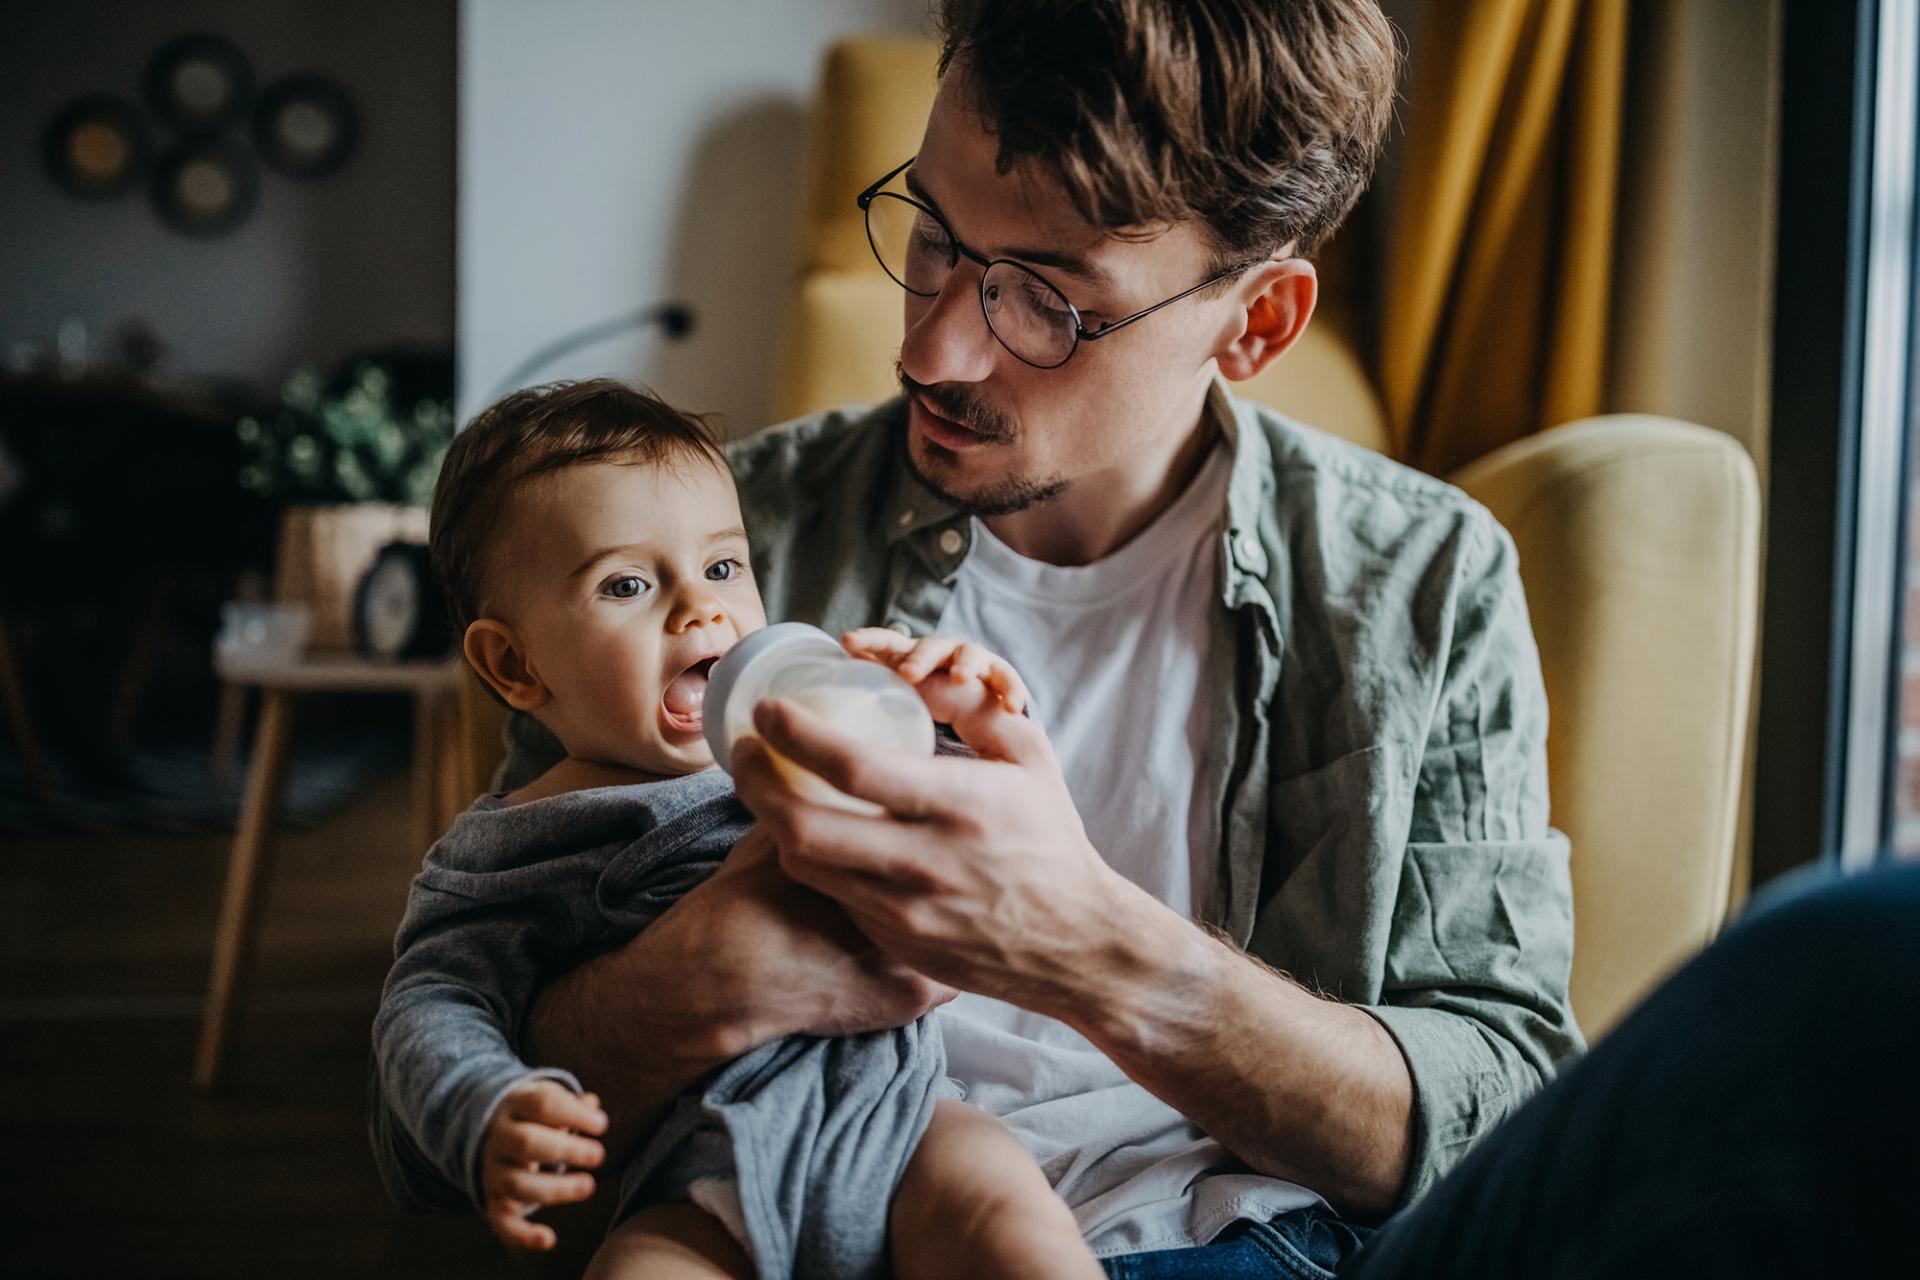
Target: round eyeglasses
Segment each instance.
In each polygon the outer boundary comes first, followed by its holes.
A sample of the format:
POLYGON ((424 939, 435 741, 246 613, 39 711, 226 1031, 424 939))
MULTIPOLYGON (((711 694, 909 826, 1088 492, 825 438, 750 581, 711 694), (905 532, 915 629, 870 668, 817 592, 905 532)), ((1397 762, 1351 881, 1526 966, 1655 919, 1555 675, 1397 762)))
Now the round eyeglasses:
POLYGON ((1079 312, 1054 285, 1032 268, 1008 258, 990 259, 960 243, 937 211, 909 195, 881 190, 913 163, 911 157, 857 196, 872 251, 887 274, 912 295, 936 297, 962 258, 980 267, 979 300, 990 333, 1016 358, 1039 369, 1057 368, 1071 358, 1080 342, 1100 339, 1172 303, 1246 270, 1253 262, 1234 265, 1178 293, 1120 319, 1088 329, 1079 312))

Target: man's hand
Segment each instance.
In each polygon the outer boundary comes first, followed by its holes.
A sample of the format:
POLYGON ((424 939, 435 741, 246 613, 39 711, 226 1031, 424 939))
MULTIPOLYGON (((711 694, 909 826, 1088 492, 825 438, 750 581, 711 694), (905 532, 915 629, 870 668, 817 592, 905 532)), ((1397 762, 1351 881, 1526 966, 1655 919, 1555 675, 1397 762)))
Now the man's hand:
POLYGON ((983 759, 909 759, 877 753, 799 707, 773 700, 755 709, 756 738, 740 743, 732 763, 738 793, 778 844, 780 864, 792 878, 833 898, 883 951, 932 978, 1048 1013, 1071 1000, 1077 977, 1132 914, 1158 905, 1108 867, 1089 843, 1045 735, 1033 721, 1001 711, 955 727, 983 759), (768 746, 850 795, 873 802, 888 812, 873 818, 808 803, 792 793, 774 767, 768 746))
POLYGON ((881 952, 832 901, 792 881, 779 867, 770 835, 756 827, 739 842, 715 874, 677 901, 650 929, 554 980, 536 998, 525 1039, 528 1059, 562 1066, 602 1086, 615 1121, 604 1142, 615 1163, 625 1158, 671 1100, 717 1066, 762 1043, 786 1034, 838 1035, 905 1025, 955 994, 881 952))
POLYGON ((482 1143, 480 1158, 484 1216, 491 1230, 511 1252, 546 1252, 558 1243, 554 1228, 529 1219, 539 1209, 585 1201, 595 1192, 595 1178, 581 1170, 598 1168, 605 1156, 601 1143, 583 1135, 604 1133, 608 1118, 593 1095, 577 1096, 554 1080, 539 1080, 507 1094, 495 1110, 482 1143))
POLYGON ((757 824, 735 847, 717 873, 673 908, 678 912, 690 901, 698 908, 679 924, 691 932, 712 962, 723 958, 729 985, 751 1004, 752 1013, 737 1053, 786 1034, 833 1036, 900 1027, 952 998, 956 992, 911 969, 876 946, 831 899, 794 881, 781 869, 772 835, 757 824))

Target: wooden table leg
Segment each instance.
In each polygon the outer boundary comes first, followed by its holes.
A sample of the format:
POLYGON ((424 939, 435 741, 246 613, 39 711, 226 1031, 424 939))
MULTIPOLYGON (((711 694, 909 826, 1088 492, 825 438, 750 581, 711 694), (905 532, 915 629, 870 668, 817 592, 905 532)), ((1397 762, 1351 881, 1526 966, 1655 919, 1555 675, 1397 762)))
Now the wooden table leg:
POLYGON ((214 951, 212 972, 196 1055, 193 1079, 197 1088, 209 1091, 216 1083, 246 975, 251 968, 264 885, 269 872, 275 832, 283 795, 294 695, 290 691, 271 689, 264 692, 261 717, 243 804, 229 866, 214 951))
POLYGON ((53 795, 50 777, 29 713, 24 689, 21 684, 12 654, 9 636, 4 623, 0 621, 0 712, 4 713, 21 762, 23 776, 30 794, 42 805, 51 804, 53 795))

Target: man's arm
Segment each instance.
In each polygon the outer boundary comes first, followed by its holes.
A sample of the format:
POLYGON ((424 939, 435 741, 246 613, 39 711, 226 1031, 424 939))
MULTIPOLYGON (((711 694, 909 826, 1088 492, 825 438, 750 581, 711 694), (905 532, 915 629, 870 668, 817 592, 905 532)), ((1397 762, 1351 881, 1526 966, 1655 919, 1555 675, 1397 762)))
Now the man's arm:
POLYGON ((781 862, 794 877, 834 897, 882 948, 929 976, 1058 1018, 1084 1033, 1137 1081, 1193 1120, 1257 1170, 1304 1183, 1350 1213, 1379 1216, 1428 1184, 1579 1044, 1565 996, 1572 927, 1564 841, 1545 828, 1545 701, 1510 544, 1488 517, 1456 570, 1454 626, 1424 752, 1378 1005, 1365 1008, 1320 998, 1179 917, 1109 869, 1088 843, 1044 736, 1031 722, 1006 716, 980 762, 881 758, 797 708, 774 702, 757 710, 756 729, 776 749, 846 792, 878 803, 892 816, 864 817, 804 804, 785 789, 760 743, 743 743, 734 762, 739 793, 779 842, 781 862))
POLYGON ((1075 1027, 1137 1081, 1260 1172, 1309 1186, 1349 1216, 1378 1219, 1392 1209, 1407 1178, 1412 1147, 1414 1087, 1405 1057, 1381 1023, 1359 1008, 1313 995, 1289 978, 1168 910, 1128 882, 1121 889, 1139 897, 1106 955, 1044 1011, 1075 1027))
POLYGON ((1043 733, 1029 719, 1001 716, 993 742, 970 742, 987 761, 874 759, 856 742, 794 706, 770 702, 755 717, 762 738, 845 792, 879 803, 897 817, 869 817, 805 804, 786 789, 759 740, 738 747, 733 767, 740 792, 775 836, 788 872, 834 896, 883 949, 930 977, 1060 1019, 1081 1031, 1145 1087, 1194 1120, 1256 1170, 1302 1182, 1356 1213, 1385 1211, 1405 1177, 1412 1089, 1403 1057, 1379 1024, 1358 1010, 1316 999, 1178 916, 1110 869, 1089 845, 1043 733))
POLYGON ((601 1095, 609 1120, 607 1168, 625 1161, 671 1102, 716 1067, 762 1043, 791 1033, 840 1034, 904 1025, 953 994, 886 956, 855 929, 835 903, 789 880, 774 859, 771 841, 756 829, 745 836, 715 875, 687 894, 645 931, 616 950, 590 960, 552 982, 536 997, 523 1046, 530 1061, 564 1067, 601 1095))

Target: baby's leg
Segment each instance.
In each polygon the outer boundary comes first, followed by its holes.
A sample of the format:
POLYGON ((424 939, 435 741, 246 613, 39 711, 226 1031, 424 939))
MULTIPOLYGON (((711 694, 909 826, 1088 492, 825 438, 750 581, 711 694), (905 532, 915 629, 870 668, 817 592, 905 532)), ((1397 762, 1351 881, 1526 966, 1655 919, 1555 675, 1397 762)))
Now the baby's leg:
POLYGON ((754 1280, 754 1267, 718 1219, 689 1203, 650 1206, 633 1215, 609 1233, 589 1265, 582 1280, 754 1280))
POLYGON ((1104 1280, 1104 1273, 1085 1246, 1074 1219, 1027 1152, 999 1122, 975 1108, 942 1099, 903 1176, 890 1211, 893 1262, 901 1280, 939 1280, 943 1278, 1022 1277, 1104 1280))

